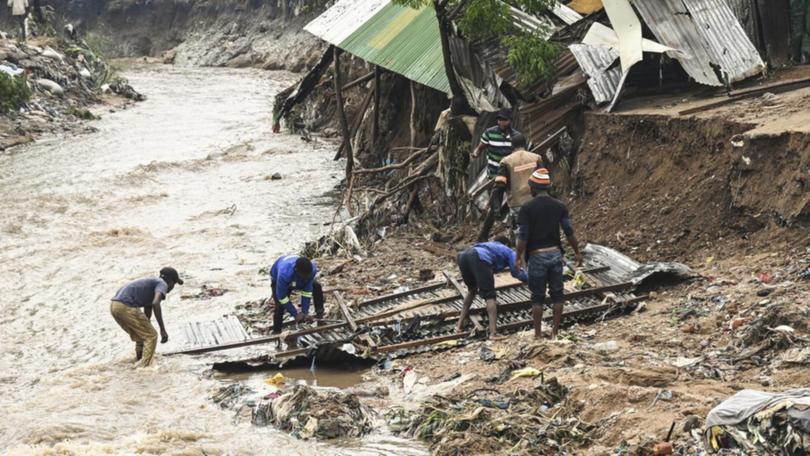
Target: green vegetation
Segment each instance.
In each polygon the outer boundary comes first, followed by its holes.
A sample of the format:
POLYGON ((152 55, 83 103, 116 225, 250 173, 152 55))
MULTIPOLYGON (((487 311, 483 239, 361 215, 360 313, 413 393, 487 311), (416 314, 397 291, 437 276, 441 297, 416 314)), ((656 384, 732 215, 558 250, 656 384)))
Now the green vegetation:
POLYGON ((30 99, 31 95, 31 91, 27 83, 27 78, 24 76, 14 77, 10 76, 5 73, 0 72, 0 113, 4 114, 15 111, 30 99))
POLYGON ((554 63, 560 51, 558 46, 547 41, 544 37, 548 30, 539 29, 532 32, 515 27, 510 10, 510 6, 532 15, 537 15, 549 9, 556 0, 512 0, 508 1, 494 0, 393 0, 398 4, 418 8, 431 5, 436 9, 439 22, 451 19, 457 22, 464 36, 471 40, 481 40, 499 37, 502 44, 509 48, 508 61, 516 73, 518 83, 522 86, 527 86, 551 75, 554 70, 554 63))
POLYGON ((95 115, 87 109, 73 106, 69 108, 67 112, 68 114, 80 119, 85 120, 96 120, 101 118, 95 115))

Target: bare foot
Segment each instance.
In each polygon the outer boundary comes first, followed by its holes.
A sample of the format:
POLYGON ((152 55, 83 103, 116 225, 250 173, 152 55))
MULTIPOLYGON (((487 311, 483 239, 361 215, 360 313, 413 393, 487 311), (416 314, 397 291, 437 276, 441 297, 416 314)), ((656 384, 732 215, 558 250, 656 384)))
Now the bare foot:
POLYGON ((464 332, 462 327, 461 325, 457 325, 456 329, 456 333, 460 334, 464 332))
POLYGON ((493 341, 497 341, 504 340, 508 337, 497 333, 496 333, 489 335, 489 340, 493 341))

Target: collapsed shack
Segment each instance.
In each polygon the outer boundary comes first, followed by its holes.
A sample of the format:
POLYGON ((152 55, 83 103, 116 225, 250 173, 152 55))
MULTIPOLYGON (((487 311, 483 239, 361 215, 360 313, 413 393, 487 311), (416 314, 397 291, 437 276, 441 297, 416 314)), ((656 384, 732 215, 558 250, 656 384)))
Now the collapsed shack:
MULTIPOLYGON (((262 354, 214 362, 213 369, 224 371, 238 371, 303 366, 373 362, 407 356, 415 353, 452 348, 484 336, 487 319, 484 301, 477 297, 471 308, 472 331, 458 334, 455 327, 462 307, 465 290, 454 278, 445 272, 445 281, 423 287, 349 305, 338 292, 334 294, 337 305, 332 311, 336 318, 321 326, 300 326, 286 334, 230 341, 213 345, 191 343, 171 354, 200 354, 251 346, 278 344, 282 339, 290 344, 285 348, 276 346, 276 350, 264 350, 262 354)), ((641 287, 649 287, 662 276, 682 280, 694 276, 690 269, 677 263, 657 263, 642 265, 623 255, 606 247, 590 245, 585 248, 585 263, 581 279, 575 289, 570 286, 565 295, 564 324, 602 320, 623 315, 633 310, 647 296, 635 293, 641 287)), ((498 287, 499 299, 498 325, 501 332, 512 333, 525 329, 532 324, 530 293, 527 286, 517 283, 498 287)), ((239 330, 230 331, 241 335, 239 330)))
POLYGON ((332 126, 322 132, 343 137, 337 157, 348 157, 342 211, 336 214, 335 233, 312 246, 306 253, 362 253, 359 241, 385 238, 385 227, 415 223, 451 241, 447 228, 476 218, 486 203, 489 181, 484 172, 485 156, 470 162, 469 152, 478 145, 482 130, 494 124, 494 111, 504 106, 515 109, 513 125, 530 139, 530 149, 542 155, 555 178, 556 194, 578 195, 583 191, 578 160, 584 144, 585 110, 615 110, 628 96, 687 92, 699 99, 716 97, 731 102, 741 99, 739 88, 760 75, 785 63, 789 41, 783 23, 791 10, 782 2, 770 9, 755 1, 680 0, 666 4, 645 0, 623 0, 603 6, 602 2, 563 2, 540 16, 529 15, 513 7, 513 26, 542 35, 560 49, 553 72, 528 84, 518 82, 515 69, 509 65, 508 49, 496 39, 469 41, 456 26, 448 36, 451 64, 476 115, 450 116, 440 30, 429 8, 417 11, 382 0, 371 2, 340 0, 305 28, 332 46, 301 83, 276 100, 276 120, 284 118, 292 128, 318 128, 332 118, 332 126))

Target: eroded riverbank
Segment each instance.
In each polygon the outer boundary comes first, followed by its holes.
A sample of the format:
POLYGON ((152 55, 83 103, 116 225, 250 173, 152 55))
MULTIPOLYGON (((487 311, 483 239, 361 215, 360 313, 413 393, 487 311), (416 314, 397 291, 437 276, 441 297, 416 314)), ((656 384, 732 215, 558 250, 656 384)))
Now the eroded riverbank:
POLYGON ((309 454, 314 451, 332 454, 382 454, 400 449, 395 440, 375 435, 339 448, 299 441, 277 431, 233 424, 231 415, 206 400, 210 390, 222 382, 206 376, 207 364, 192 358, 161 358, 152 369, 136 370, 131 366, 131 344, 109 315, 109 297, 127 280, 156 273, 162 265, 171 263, 187 276, 186 285, 172 292, 164 309, 171 337, 173 325, 188 320, 202 320, 229 312, 235 304, 266 295, 270 282, 257 272, 277 255, 293 251, 325 230, 323 212, 331 201, 325 196, 337 183, 341 172, 331 159, 333 146, 321 143, 305 143, 293 136, 270 135, 271 95, 292 80, 284 73, 142 66, 125 74, 149 99, 131 110, 109 114, 94 124, 98 133, 35 143, 0 158, 0 233, 0 290, 4 312, 0 320, 0 379, 4 391, 0 403, 5 415, 0 426, 1 451, 13 454, 309 454), (230 291, 223 297, 207 300, 179 299, 209 283, 226 284, 230 291), (282 180, 270 179, 277 172, 282 180))

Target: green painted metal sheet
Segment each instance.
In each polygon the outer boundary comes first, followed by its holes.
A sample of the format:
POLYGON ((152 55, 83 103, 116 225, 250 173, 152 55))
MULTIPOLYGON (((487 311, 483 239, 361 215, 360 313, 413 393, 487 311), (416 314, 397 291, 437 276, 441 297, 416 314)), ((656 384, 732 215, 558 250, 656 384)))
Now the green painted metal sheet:
POLYGON ((445 71, 438 25, 434 10, 429 7, 418 10, 392 4, 388 4, 340 43, 338 47, 365 60, 402 75, 416 82, 446 93, 451 93, 445 71))

